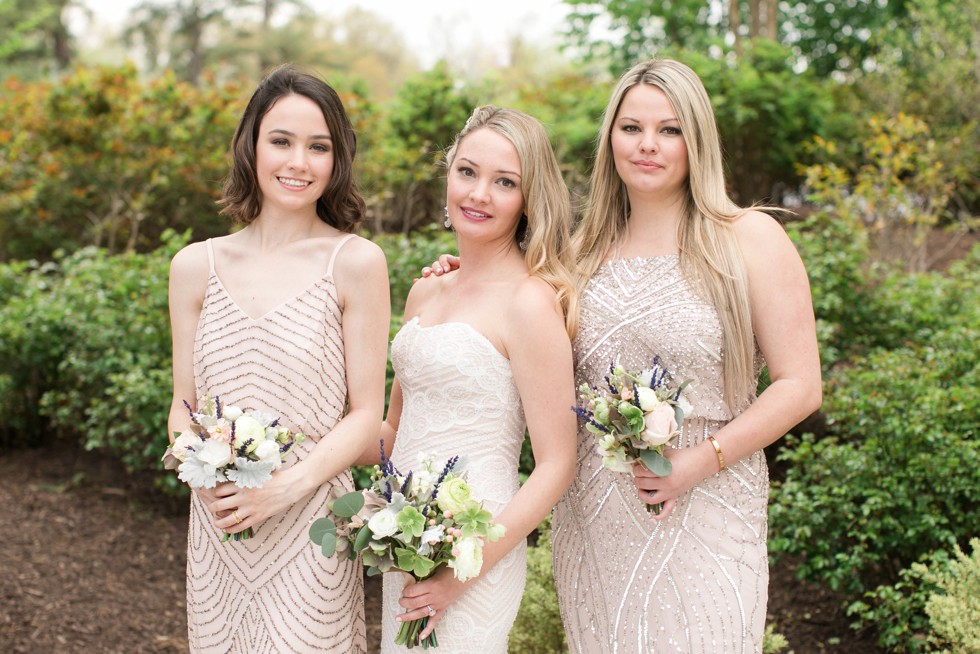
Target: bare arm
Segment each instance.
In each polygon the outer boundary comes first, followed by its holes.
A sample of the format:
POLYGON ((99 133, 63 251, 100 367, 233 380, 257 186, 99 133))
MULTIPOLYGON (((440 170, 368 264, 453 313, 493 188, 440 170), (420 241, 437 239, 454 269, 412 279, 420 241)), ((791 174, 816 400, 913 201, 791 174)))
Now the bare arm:
POLYGON ((184 401, 194 406, 197 402, 193 370, 193 352, 195 335, 203 304, 209 269, 205 243, 194 243, 184 248, 175 255, 171 263, 169 285, 169 303, 172 337, 172 357, 173 393, 167 428, 171 443, 174 439, 173 431, 181 432, 189 426, 190 420, 184 401))
POLYGON ((285 510, 290 506, 313 493, 322 485, 349 467, 374 439, 383 413, 385 364, 387 359, 387 341, 390 307, 387 271, 383 252, 370 241, 355 238, 338 254, 334 274, 343 309, 342 326, 348 394, 348 412, 328 434, 323 434, 308 456, 294 466, 279 471, 260 489, 242 489, 229 484, 219 488, 217 493, 223 497, 215 506, 217 510, 236 510, 242 521, 236 524, 233 516, 216 521, 216 526, 230 533, 241 531, 285 510))
MULTIPOLYGON (((820 406, 822 399, 820 364, 809 283, 804 266, 794 246, 780 225, 770 217, 759 212, 750 212, 734 225, 747 267, 753 327, 757 341, 768 366, 771 383, 752 405, 715 434, 727 466, 774 442, 820 406)), ((676 498, 719 470, 718 456, 710 442, 704 442, 695 448, 666 450, 675 468, 669 476, 657 478, 640 469, 636 484, 641 490, 658 491, 652 494, 640 493, 645 501, 651 503, 665 501, 665 510, 653 519, 662 520, 669 514, 676 498)))
MULTIPOLYGON (((202 242, 188 245, 176 254, 171 262, 169 285, 169 305, 172 335, 172 356, 173 392, 167 427, 170 440, 174 441, 174 432, 184 431, 190 424, 189 412, 184 405, 185 401, 193 407, 197 404, 196 390, 193 369, 193 347, 208 281, 209 267, 206 244, 202 242)), ((198 488, 194 490, 203 501, 208 509, 217 514, 214 504, 218 499, 214 489, 198 488)))

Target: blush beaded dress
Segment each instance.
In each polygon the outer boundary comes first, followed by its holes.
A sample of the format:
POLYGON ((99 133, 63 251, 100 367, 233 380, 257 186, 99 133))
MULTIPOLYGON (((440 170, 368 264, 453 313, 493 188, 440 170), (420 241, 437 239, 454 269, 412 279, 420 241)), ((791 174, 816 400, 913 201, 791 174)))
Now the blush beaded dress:
MULTIPOLYGON (((323 557, 307 536, 310 521, 326 515, 325 500, 331 482, 353 491, 352 478, 348 470, 293 507, 254 527, 254 537, 243 541, 220 542, 222 533, 212 525, 212 515, 196 495, 192 493, 187 560, 187 609, 190 652, 198 653, 366 653, 363 582, 359 563, 342 557, 323 557)), ((247 315, 227 292, 216 271, 213 244, 207 241, 210 273, 195 340, 194 371, 197 396, 219 395, 223 403, 278 415, 283 425, 307 435, 284 464, 285 468, 308 455, 319 438, 326 436, 344 415, 347 391, 340 308, 332 272, 337 253, 352 235, 337 242, 324 277, 258 318, 247 315)))
MULTIPOLYGON (((630 474, 613 472, 603 467, 591 434, 583 428, 578 433, 577 477, 556 507, 553 522, 554 568, 561 612, 570 651, 577 654, 748 654, 761 652, 768 590, 767 529, 768 469, 762 450, 705 479, 679 499, 669 518, 657 524, 650 519, 637 493, 630 474)), ((681 436, 668 447, 695 447, 734 417, 723 399, 721 327, 713 307, 701 299, 682 274, 678 254, 658 257, 614 260, 603 265, 591 279, 582 297, 579 333, 574 343, 576 384, 600 381, 614 360, 628 369, 645 369, 656 355, 677 380, 693 379, 687 394, 694 411, 683 423, 681 436)))
MULTIPOLYGON (((423 327, 414 317, 397 334, 391 346, 392 363, 403 394, 403 408, 391 459, 403 474, 418 466, 420 455, 434 454, 438 463, 457 455, 468 459, 464 474, 474 497, 496 516, 519 490, 518 463, 526 425, 522 406, 509 362, 484 336, 466 323, 452 322, 423 327)), ((439 652, 454 653, 507 654, 508 635, 518 612, 525 585, 526 569, 526 546, 521 542, 476 581, 446 609, 435 628, 439 652)), ((382 654, 409 651, 393 643, 400 625, 395 621, 405 577, 394 571, 383 576, 382 654)))

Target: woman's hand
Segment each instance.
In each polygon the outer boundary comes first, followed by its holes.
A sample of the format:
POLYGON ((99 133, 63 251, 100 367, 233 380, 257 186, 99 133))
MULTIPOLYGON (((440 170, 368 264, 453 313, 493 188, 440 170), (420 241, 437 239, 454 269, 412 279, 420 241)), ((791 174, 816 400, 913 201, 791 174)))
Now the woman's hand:
POLYGON ((289 509, 299 499, 293 491, 292 478, 293 467, 276 473, 260 488, 241 488, 232 483, 219 484, 212 492, 216 499, 208 508, 215 514, 214 526, 229 534, 234 534, 245 530, 289 509))
POLYGON ((226 485, 233 485, 230 481, 223 484, 219 484, 213 489, 209 489, 202 487, 192 489, 199 497, 204 504, 206 509, 212 513, 216 519, 222 518, 229 514, 229 511, 219 511, 214 508, 215 503, 221 498, 217 493, 221 486, 226 485))
POLYGON ((399 623, 429 618, 427 625, 419 635, 419 641, 424 640, 435 628, 436 624, 450 604, 462 595, 468 587, 468 582, 461 582, 456 579, 453 570, 443 565, 436 574, 422 582, 407 581, 398 604, 406 611, 395 618, 399 623))
POLYGON ((421 273, 423 278, 428 277, 431 275, 439 276, 457 269, 460 267, 460 257, 448 254, 443 254, 430 266, 422 268, 421 273))
POLYGON ((659 514, 650 513, 651 518, 658 523, 669 516, 675 506, 678 497, 694 488, 699 482, 717 470, 715 452, 710 444, 704 443, 697 447, 676 449, 665 447, 664 456, 670 460, 672 467, 670 474, 663 476, 659 476, 650 471, 641 461, 633 465, 634 483, 641 501, 648 504, 655 504, 663 502, 663 507, 659 514), (710 449, 710 458, 706 457, 710 449))

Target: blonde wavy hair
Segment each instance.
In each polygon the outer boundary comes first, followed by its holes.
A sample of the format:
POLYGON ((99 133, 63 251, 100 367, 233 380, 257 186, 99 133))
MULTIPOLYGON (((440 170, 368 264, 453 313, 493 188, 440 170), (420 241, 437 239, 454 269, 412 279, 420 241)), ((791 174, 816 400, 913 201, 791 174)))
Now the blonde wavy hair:
POLYGON ((524 258, 530 274, 544 280, 555 289, 558 301, 565 317, 566 329, 571 339, 576 335, 578 318, 578 303, 574 277, 572 271, 574 264, 570 242, 571 209, 569 192, 565 184, 545 128, 533 117, 516 110, 487 105, 476 108, 446 153, 445 164, 448 170, 453 164, 459 144, 469 133, 486 128, 506 138, 516 149, 521 166, 521 190, 524 201, 524 214, 520 221, 515 238, 518 243, 525 242, 524 258))
POLYGON ((754 394, 755 362, 756 351, 745 266, 731 223, 750 210, 736 206, 726 192, 720 139, 709 97, 699 77, 688 66, 671 59, 654 59, 636 65, 621 77, 605 110, 597 142, 596 158, 591 179, 591 191, 584 216, 575 232, 573 243, 579 270, 576 289, 581 293, 591 277, 606 259, 614 244, 624 237, 630 210, 627 189, 616 171, 611 145, 611 134, 620 105, 629 90, 640 84, 655 86, 666 95, 677 118, 686 143, 689 166, 686 200, 677 234, 681 263, 686 275, 716 311, 723 331, 722 355, 725 400, 733 411, 739 411, 754 394))

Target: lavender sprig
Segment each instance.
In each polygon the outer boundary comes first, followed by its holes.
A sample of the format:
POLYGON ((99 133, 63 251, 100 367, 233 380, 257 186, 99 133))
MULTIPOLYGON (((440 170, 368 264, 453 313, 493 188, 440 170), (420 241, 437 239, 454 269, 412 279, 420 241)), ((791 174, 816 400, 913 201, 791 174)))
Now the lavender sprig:
POLYGON ((459 456, 454 456, 448 460, 444 468, 434 486, 430 501, 435 501, 438 491, 440 485, 451 471, 458 461, 459 456))
POLYGON ((407 495, 409 490, 413 474, 413 471, 410 471, 406 477, 404 482, 399 492, 403 495, 407 495))
POLYGON ((578 406, 572 406, 572 410, 585 421, 606 433, 610 433, 612 430, 597 422, 593 417, 591 412, 578 406))
POLYGON ((191 423, 201 425, 197 418, 195 412, 186 400, 183 400, 183 403, 189 412, 191 423))

